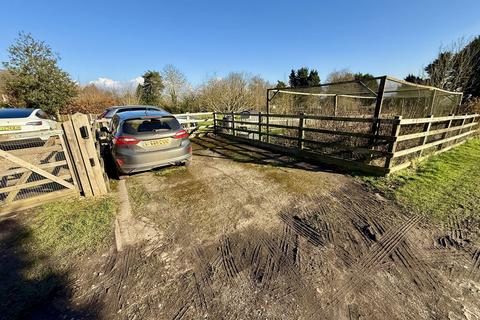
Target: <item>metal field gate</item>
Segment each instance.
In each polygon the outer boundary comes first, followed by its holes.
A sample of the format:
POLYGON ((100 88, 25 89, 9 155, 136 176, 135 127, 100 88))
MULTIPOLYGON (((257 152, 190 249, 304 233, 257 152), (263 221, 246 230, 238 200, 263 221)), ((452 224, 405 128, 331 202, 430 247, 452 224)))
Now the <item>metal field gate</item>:
POLYGON ((46 131, 0 135, 0 214, 8 213, 29 208, 69 195, 79 193, 75 172, 70 159, 62 130, 46 130, 46 131))

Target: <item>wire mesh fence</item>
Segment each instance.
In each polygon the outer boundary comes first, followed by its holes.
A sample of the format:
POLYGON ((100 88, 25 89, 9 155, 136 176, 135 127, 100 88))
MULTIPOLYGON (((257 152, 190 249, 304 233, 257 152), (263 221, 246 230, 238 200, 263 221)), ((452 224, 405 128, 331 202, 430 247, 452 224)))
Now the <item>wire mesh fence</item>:
POLYGON ((446 116, 458 112, 462 97, 462 93, 447 91, 433 87, 418 85, 390 77, 385 76, 363 80, 355 80, 321 85, 312 87, 276 88, 268 89, 267 107, 265 111, 269 113, 286 114, 297 114, 301 113, 317 115, 338 116, 387 117, 392 118, 398 116, 405 118, 419 118, 432 116, 446 116))

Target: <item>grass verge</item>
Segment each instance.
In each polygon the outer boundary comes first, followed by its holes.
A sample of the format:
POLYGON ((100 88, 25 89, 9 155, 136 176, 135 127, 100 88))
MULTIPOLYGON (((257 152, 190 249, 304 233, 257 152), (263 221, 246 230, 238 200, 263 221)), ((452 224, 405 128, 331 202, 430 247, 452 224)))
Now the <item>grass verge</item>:
POLYGON ((0 319, 13 319, 30 317, 29 313, 38 305, 51 299, 53 293, 68 288, 70 269, 83 258, 105 246, 112 239, 113 231, 113 221, 116 209, 116 204, 113 197, 94 199, 73 199, 60 201, 45 205, 24 216, 6 220, 0 222, 0 257, 2 268, 0 275, 0 319))
POLYGON ((95 250, 99 245, 103 244, 108 237, 112 235, 112 224, 116 209, 116 203, 112 197, 105 197, 98 199, 71 199, 52 203, 43 206, 33 220, 32 225, 32 235, 34 248, 38 250, 45 251, 55 254, 63 254, 67 253, 72 255, 85 254, 95 250))
POLYGON ((419 164, 417 168, 406 169, 385 177, 363 177, 365 181, 388 196, 395 199, 413 209, 440 219, 444 219, 454 212, 480 217, 480 139, 476 138, 454 149, 430 158, 419 164))

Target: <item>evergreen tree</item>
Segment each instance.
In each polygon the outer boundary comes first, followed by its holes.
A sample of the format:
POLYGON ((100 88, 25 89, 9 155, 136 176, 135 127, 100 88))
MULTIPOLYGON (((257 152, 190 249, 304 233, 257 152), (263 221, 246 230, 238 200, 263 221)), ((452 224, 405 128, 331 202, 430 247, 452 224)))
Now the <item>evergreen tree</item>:
POLYGON ((137 95, 141 104, 146 105, 152 105, 156 106, 160 105, 161 100, 161 96, 164 86, 161 75, 158 71, 152 71, 148 70, 150 71, 145 72, 143 76, 144 81, 143 84, 139 84, 137 88, 137 95))
POLYGON ((296 73, 297 82, 297 86, 300 87, 304 87, 309 86, 309 72, 308 68, 304 67, 303 67, 299 69, 298 69, 296 73))
POLYGON ((9 61, 2 63, 8 74, 6 78, 5 91, 12 101, 14 106, 33 108, 40 108, 51 114, 57 114, 59 110, 67 105, 77 93, 77 87, 68 74, 59 68, 58 63, 59 58, 45 42, 35 40, 31 34, 21 32, 13 45, 8 48, 9 57, 9 61))
POLYGON ((311 86, 316 86, 320 85, 320 78, 317 70, 311 70, 309 75, 308 78, 308 85, 311 86))
POLYGON ((412 74, 408 74, 404 79, 405 81, 417 84, 421 84, 422 85, 426 84, 426 80, 420 77, 416 76, 412 74))
POLYGON ((317 70, 313 69, 310 72, 309 69, 305 67, 303 67, 295 71, 292 68, 291 72, 289 76, 289 83, 291 87, 299 87, 316 86, 320 85, 320 78, 317 70))
POLYGON ((296 87, 298 86, 297 75, 294 69, 292 69, 290 74, 289 77, 289 86, 292 87, 296 87))
POLYGON ((466 55, 471 57, 467 60, 471 60, 471 70, 468 77, 464 91, 466 98, 475 97, 480 97, 480 36, 478 36, 470 42, 458 55, 466 55))
POLYGON ((369 81, 374 80, 375 77, 372 75, 368 73, 355 73, 354 75, 354 79, 358 81, 366 82, 369 81))

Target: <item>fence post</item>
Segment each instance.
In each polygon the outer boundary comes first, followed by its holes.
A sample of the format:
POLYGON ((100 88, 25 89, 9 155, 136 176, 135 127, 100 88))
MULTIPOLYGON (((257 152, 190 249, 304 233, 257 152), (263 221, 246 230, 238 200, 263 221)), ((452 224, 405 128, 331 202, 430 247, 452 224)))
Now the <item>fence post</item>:
POLYGON ((464 128, 466 120, 466 118, 467 114, 464 114, 465 118, 463 118, 460 131, 458 134, 462 134, 464 132, 464 128))
MULTIPOLYGON (((455 115, 453 114, 448 115, 451 117, 448 123, 447 129, 451 128, 452 122, 453 122, 453 118, 455 115)), ((446 139, 448 137, 448 133, 450 132, 445 132, 443 135, 441 140, 446 139)), ((439 145, 437 150, 442 150, 444 147, 444 143, 443 143, 439 145)))
POLYGON ((394 139, 388 146, 388 150, 387 151, 391 154, 389 155, 388 155, 386 159, 385 166, 386 169, 390 169, 392 166, 392 160, 394 153, 395 153, 398 141, 397 142, 400 133, 402 116, 396 116, 395 119, 396 120, 392 126, 391 136, 395 138, 394 139))
POLYGON ((383 102, 383 99, 387 77, 385 76, 380 79, 380 82, 378 92, 376 99, 376 104, 375 108, 374 113, 371 131, 371 137, 369 140, 370 149, 373 150, 375 146, 374 143, 376 139, 374 138, 379 134, 380 124, 380 119, 379 119, 381 114, 383 102))
POLYGON ((213 123, 214 127, 213 128, 214 134, 217 134, 217 125, 216 112, 213 112, 213 123))
POLYGON ((262 114, 260 111, 258 114, 258 140, 261 141, 262 139, 261 140, 262 118, 262 114))
POLYGON ((186 112, 187 129, 188 132, 191 128, 190 119, 190 117, 189 112, 186 112))
POLYGON ((267 134, 266 139, 267 141, 265 142, 270 143, 270 136, 269 115, 270 115, 267 111, 266 120, 267 120, 266 123, 266 127, 267 131, 266 129, 267 134))
POLYGON ((384 92, 387 78, 386 76, 385 76, 381 78, 378 91, 374 113, 374 120, 375 120, 372 126, 372 132, 373 136, 378 134, 379 125, 378 118, 380 117, 382 109, 384 92))
MULTIPOLYGON (((424 127, 423 132, 424 132, 427 134, 423 137, 422 142, 422 146, 426 144, 428 139, 428 134, 431 128, 432 122, 433 117, 434 117, 432 113, 429 117, 431 119, 428 123, 424 124, 424 127)), ((425 149, 421 149, 419 153, 419 157, 421 157, 425 149)))
POLYGON ((232 110, 231 115, 232 121, 231 123, 232 135, 235 136, 235 124, 234 113, 232 110))
POLYGON ((298 136, 298 147, 300 150, 304 149, 304 141, 303 143, 304 135, 304 129, 303 131, 304 125, 304 113, 300 113, 299 116, 298 136))
POLYGON ((334 100, 334 116, 337 116, 338 100, 338 96, 336 93, 334 100))
POLYGON ((430 108, 430 113, 433 117, 434 113, 434 109, 435 105, 434 105, 437 92, 438 91, 434 89, 432 95, 432 100, 430 108))

